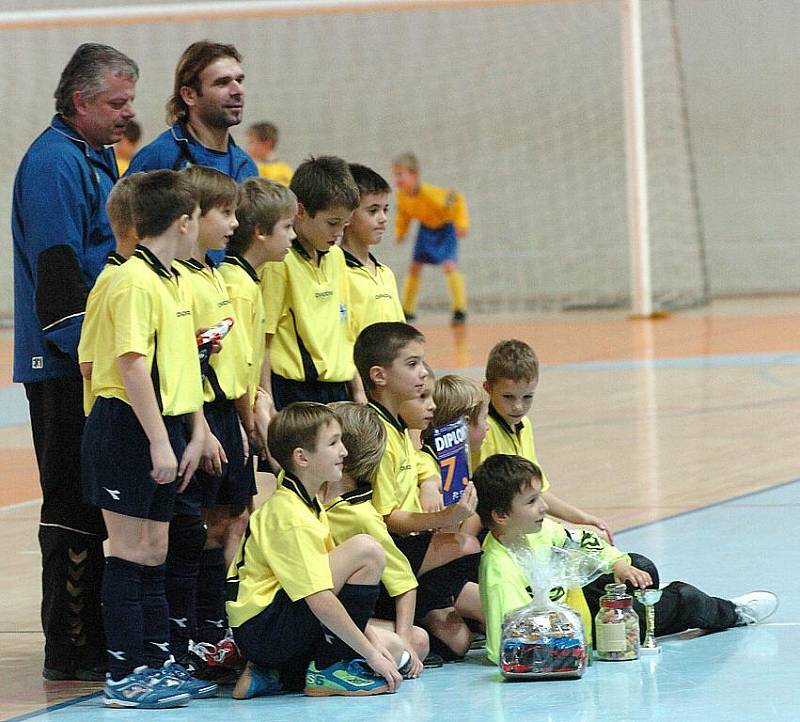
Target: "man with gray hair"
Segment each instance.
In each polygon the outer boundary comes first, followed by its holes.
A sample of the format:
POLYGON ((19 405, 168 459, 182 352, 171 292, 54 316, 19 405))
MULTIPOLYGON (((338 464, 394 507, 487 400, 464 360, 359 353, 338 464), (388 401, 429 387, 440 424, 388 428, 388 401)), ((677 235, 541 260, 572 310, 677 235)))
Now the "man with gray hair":
POLYGON ((96 680, 104 679, 105 651, 100 601, 105 530, 99 510, 82 504, 80 463, 81 437, 84 421, 81 377, 76 356, 87 294, 116 244, 106 213, 105 202, 118 176, 112 144, 120 140, 128 122, 134 117, 133 100, 139 71, 135 62, 113 47, 89 42, 78 47, 63 71, 55 95, 56 116, 23 156, 15 178, 12 211, 15 319, 14 381, 24 383, 29 405, 33 438, 43 497, 38 535, 42 554, 42 623, 45 636, 44 678, 96 680))

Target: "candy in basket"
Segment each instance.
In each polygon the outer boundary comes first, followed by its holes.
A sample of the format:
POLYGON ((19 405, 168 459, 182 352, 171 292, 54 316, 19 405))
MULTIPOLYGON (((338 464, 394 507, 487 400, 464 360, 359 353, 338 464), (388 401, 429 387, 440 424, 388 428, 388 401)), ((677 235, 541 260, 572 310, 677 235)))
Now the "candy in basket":
POLYGON ((571 608, 551 600, 551 595, 562 599, 565 589, 580 588, 602 574, 604 568, 599 556, 574 548, 548 547, 532 548, 526 544, 508 548, 529 579, 534 600, 528 605, 510 612, 504 617, 500 646, 499 665, 502 675, 509 679, 543 679, 555 677, 582 677, 588 663, 588 649, 580 613, 571 608))

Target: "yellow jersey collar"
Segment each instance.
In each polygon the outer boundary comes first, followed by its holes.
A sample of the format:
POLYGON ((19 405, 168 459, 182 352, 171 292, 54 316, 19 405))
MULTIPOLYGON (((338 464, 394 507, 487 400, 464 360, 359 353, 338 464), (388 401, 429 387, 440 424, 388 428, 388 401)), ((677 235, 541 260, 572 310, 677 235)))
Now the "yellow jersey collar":
POLYGON ((137 245, 134 255, 146 262, 154 272, 163 277, 170 279, 174 277, 173 273, 168 269, 161 262, 150 249, 142 245, 137 245))
POLYGON ((301 499, 306 506, 314 512, 317 517, 321 512, 321 507, 316 498, 312 498, 306 489, 298 479, 285 471, 281 471, 282 478, 279 476, 278 482, 285 488, 294 493, 301 499))
MULTIPOLYGON (((348 251, 343 248, 342 247, 342 251, 344 255, 346 264, 348 267, 355 268, 363 268, 364 264, 357 258, 348 251)), ((369 258, 375 265, 377 269, 382 266, 373 255, 369 253, 369 258)))
POLYGON ((520 433, 524 427, 524 422, 520 421, 512 428, 499 413, 490 402, 489 405, 489 417, 495 420, 503 430, 512 435, 520 433))
POLYGON ((107 258, 107 265, 120 266, 125 263, 127 259, 119 253, 115 252, 110 252, 107 258))
POLYGON ((251 278, 257 285, 261 282, 256 271, 248 261, 240 255, 233 253, 228 253, 225 257, 223 262, 241 267, 251 278))
POLYGON ((391 412, 378 402, 370 398, 369 405, 378 412, 381 417, 395 428, 399 433, 403 434, 407 428, 407 426, 401 417, 395 417, 391 412))

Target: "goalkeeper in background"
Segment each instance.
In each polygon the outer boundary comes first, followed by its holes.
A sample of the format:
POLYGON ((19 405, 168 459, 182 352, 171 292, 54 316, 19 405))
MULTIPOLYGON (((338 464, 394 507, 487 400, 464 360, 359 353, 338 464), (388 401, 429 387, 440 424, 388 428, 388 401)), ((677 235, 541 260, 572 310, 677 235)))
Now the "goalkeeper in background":
POLYGON ((464 278, 457 266, 458 240, 465 237, 469 229, 469 220, 466 201, 460 192, 419 182, 419 161, 413 153, 407 152, 393 158, 393 173, 396 189, 397 212, 395 229, 397 242, 402 243, 412 220, 419 220, 419 228, 408 273, 405 279, 402 296, 402 304, 406 317, 410 321, 414 319, 421 274, 423 264, 441 265, 446 279, 451 301, 453 325, 460 325, 466 321, 467 302, 464 278))

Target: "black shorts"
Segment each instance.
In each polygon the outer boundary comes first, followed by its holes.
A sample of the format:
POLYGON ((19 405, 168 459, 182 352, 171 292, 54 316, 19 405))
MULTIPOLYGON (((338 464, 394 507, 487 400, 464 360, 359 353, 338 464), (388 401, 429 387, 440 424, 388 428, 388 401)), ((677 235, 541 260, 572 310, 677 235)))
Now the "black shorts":
POLYGON ((311 401, 325 404, 337 401, 350 401, 348 382, 299 381, 288 379, 272 372, 271 379, 273 398, 276 410, 280 410, 291 403, 301 401, 311 401))
MULTIPOLYGON (((86 503, 118 514, 156 521, 169 521, 172 517, 177 485, 177 480, 167 484, 157 484, 151 477, 152 466, 149 441, 131 406, 119 399, 98 397, 87 420, 82 439, 81 454, 83 497, 86 503)), ((179 462, 186 447, 186 434, 183 417, 164 416, 163 419, 174 454, 179 462)))
POLYGON ((323 633, 323 627, 303 598, 293 603, 282 588, 267 608, 238 627, 233 628, 234 640, 245 658, 262 667, 283 670, 305 669, 312 658, 323 633))
MULTIPOLYGON (((422 564, 433 536, 433 532, 424 532, 406 536, 392 536, 398 548, 406 556, 413 571, 417 577, 418 581, 415 621, 421 621, 430 611, 454 606, 456 600, 468 580, 469 573, 467 557, 462 557, 419 576, 418 571, 422 564)), ((388 593, 382 584, 376 606, 376 617, 394 620, 396 615, 395 602, 388 593)))
POLYGON ((251 459, 245 462, 240 423, 233 401, 224 401, 204 404, 204 414, 212 433, 218 439, 224 450, 228 461, 223 467, 222 476, 210 475, 199 469, 194 476, 200 487, 200 503, 203 508, 226 505, 248 505, 255 492, 255 478, 251 459))

